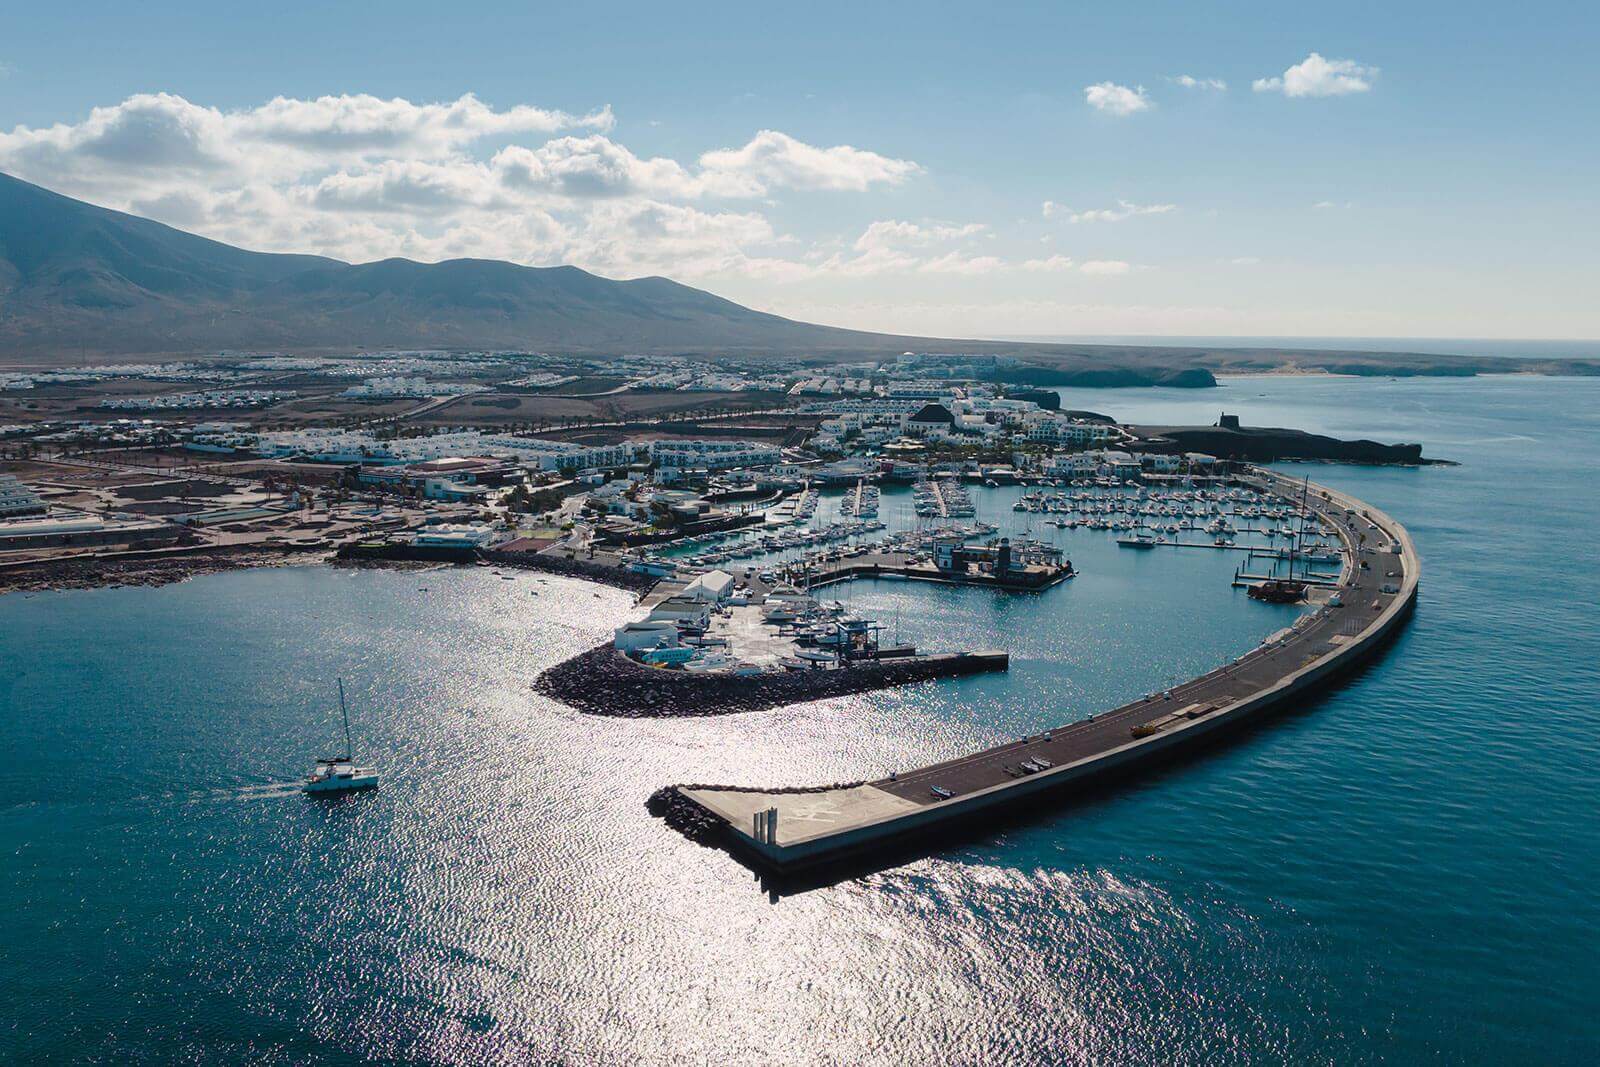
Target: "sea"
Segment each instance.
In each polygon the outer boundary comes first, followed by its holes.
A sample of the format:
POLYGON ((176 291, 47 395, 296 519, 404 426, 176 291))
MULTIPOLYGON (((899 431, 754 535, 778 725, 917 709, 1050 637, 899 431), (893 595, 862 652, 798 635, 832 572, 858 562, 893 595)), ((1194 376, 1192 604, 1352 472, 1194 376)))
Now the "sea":
MULTIPOLYGON (((1217 390, 1065 390, 1065 405, 1148 423, 1212 422, 1224 410, 1245 422, 1412 443, 1455 466, 1282 465, 1370 501, 1409 525, 1425 567, 1415 618, 1382 657, 1335 689, 1180 763, 831 882, 797 889, 772 886, 727 854, 690 843, 644 811, 648 794, 666 783, 814 784, 874 777, 1088 715, 1231 658, 1292 620, 1295 609, 1254 603, 1232 587, 1229 552, 1119 549, 1109 532, 1049 530, 1081 574, 1043 595, 865 582, 837 594, 921 648, 1009 647, 1011 671, 732 716, 678 720, 590 718, 533 691, 538 672, 609 637, 633 599, 583 582, 475 568, 416 571, 287 568, 218 573, 169 586, 0 595, 0 1062, 413 1063, 1593 1063, 1600 1052, 1600 553, 1600 379, 1504 377, 1394 380, 1305 376, 1227 379, 1217 390), (381 789, 331 803, 297 792, 313 758, 342 747, 335 684, 348 690, 356 756, 382 768, 381 789)), ((1002 488, 979 493, 980 512, 1015 534, 1032 528, 1002 488)))
POLYGON ((1020 335, 1007 339, 1041 343, 1115 345, 1193 348, 1259 349, 1275 350, 1408 353, 1535 360, 1600 359, 1600 339, 1512 339, 1392 337, 1165 335, 1020 335))

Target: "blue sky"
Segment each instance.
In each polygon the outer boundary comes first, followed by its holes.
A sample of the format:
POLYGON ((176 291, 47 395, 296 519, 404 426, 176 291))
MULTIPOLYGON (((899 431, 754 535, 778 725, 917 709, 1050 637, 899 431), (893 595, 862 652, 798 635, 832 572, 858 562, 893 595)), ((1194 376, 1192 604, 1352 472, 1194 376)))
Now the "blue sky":
POLYGON ((711 5, 503 6, 263 7, 219 18, 214 5, 54 5, 6 15, 0 41, 0 168, 56 189, 251 247, 322 252, 344 258, 485 256, 538 264, 570 262, 613 276, 663 273, 768 310, 842 325, 946 334, 1186 334, 1599 337, 1594 63, 1600 20, 1589 5, 1189 4, 1126 5, 711 5))

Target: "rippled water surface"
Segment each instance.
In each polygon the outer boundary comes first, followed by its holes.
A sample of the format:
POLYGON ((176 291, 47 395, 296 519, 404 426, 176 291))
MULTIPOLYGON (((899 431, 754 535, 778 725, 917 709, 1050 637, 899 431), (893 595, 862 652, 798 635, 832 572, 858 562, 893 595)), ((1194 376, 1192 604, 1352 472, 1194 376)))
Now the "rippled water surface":
POLYGON ((576 582, 465 571, 351 572, 314 568, 215 575, 168 587, 0 597, 0 1002, 0 1061, 56 1060, 653 1062, 1354 1061, 1592 1062, 1597 1045, 1600 707, 1597 555, 1600 381, 1505 378, 1462 381, 1243 380, 1213 391, 1068 391, 1067 404, 1150 421, 1210 421, 1222 407, 1255 422, 1411 441, 1463 465, 1425 470, 1296 467, 1385 508, 1410 526, 1425 560, 1423 597, 1412 624, 1382 660, 1333 694, 1190 762, 891 869, 795 895, 775 896, 725 854, 694 847, 643 813, 648 792, 669 781, 804 783, 873 776, 1086 714, 1236 654, 1293 618, 1228 589, 1234 560, 1213 552, 1118 552, 1107 533, 1057 534, 1083 576, 1037 598, 890 584, 854 586, 849 599, 928 648, 999 644, 1015 650, 1011 672, 739 716, 678 722, 588 719, 529 690, 538 671, 605 638, 630 597, 576 582), (293 785, 314 754, 336 744, 332 681, 349 680, 360 752, 383 767, 382 790, 336 803, 308 802, 293 785))

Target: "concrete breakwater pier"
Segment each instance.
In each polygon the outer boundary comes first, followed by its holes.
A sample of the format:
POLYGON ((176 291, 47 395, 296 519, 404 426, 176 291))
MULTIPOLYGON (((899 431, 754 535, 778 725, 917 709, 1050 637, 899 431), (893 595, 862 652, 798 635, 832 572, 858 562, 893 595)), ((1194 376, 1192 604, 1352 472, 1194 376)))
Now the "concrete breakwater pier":
POLYGON ((852 663, 848 667, 743 675, 695 673, 646 667, 630 659, 607 643, 570 659, 544 672, 535 682, 536 690, 588 714, 628 718, 700 716, 752 711, 940 678, 1002 670, 1009 666, 1009 654, 998 650, 910 656, 852 663))
POLYGON ((1251 479, 1260 488, 1307 509, 1338 536, 1342 565, 1336 589, 1313 591, 1317 607, 1243 656, 1188 682, 1101 713, 970 755, 852 786, 806 791, 729 786, 680 786, 653 799, 651 808, 694 832, 695 839, 726 847, 759 868, 783 874, 846 863, 895 844, 987 824, 1004 810, 1015 814, 1086 787, 1094 780, 1133 773, 1279 709, 1306 701, 1381 648, 1407 618, 1417 594, 1421 565, 1408 531, 1393 518, 1346 494, 1260 470, 1251 479), (702 814, 689 818, 685 804, 697 806, 702 814))

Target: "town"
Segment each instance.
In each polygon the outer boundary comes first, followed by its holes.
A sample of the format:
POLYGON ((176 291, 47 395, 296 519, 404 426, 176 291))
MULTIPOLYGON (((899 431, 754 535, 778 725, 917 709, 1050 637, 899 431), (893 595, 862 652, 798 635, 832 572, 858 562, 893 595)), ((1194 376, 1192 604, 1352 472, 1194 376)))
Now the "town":
MULTIPOLYGON (((314 357, 254 356, 11 374, 0 380, 8 422, 0 426, 0 581, 6 589, 166 581, 214 569, 336 558, 342 562, 468 562, 558 571, 647 592, 635 617, 617 629, 614 649, 642 665, 674 671, 742 676, 928 660, 913 644, 819 592, 857 577, 889 577, 1039 592, 1075 574, 1064 550, 1033 531, 1006 531, 980 512, 985 490, 1008 486, 1198 490, 1207 521, 1222 513, 1203 487, 1227 485, 1232 463, 1139 434, 1092 412, 1061 412, 1055 391, 997 381, 1017 362, 1001 356, 924 354, 843 366, 652 357, 571 361, 512 353, 416 353, 314 357)), ((1160 527, 1084 516, 1085 524, 1167 540, 1160 527)), ((949 665, 952 671, 1004 663, 993 655, 949 665)), ((1017 511, 1043 506, 1037 494, 1005 505, 1017 511)))

